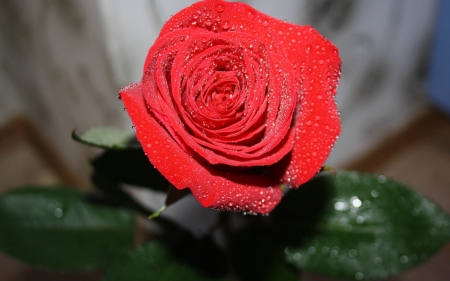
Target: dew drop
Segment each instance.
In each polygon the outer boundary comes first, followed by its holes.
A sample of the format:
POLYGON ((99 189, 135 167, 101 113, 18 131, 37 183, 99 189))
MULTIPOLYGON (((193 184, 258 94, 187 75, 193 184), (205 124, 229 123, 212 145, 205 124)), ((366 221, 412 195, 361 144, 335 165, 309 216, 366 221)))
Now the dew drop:
POLYGON ((356 222, 359 224, 365 223, 364 222, 365 220, 363 216, 359 216, 356 218, 356 222))
POLYGON ((228 30, 230 27, 230 25, 228 21, 224 21, 222 24, 222 28, 225 30, 228 30))
POLYGON ((223 4, 216 4, 215 7, 216 11, 220 13, 222 13, 225 9, 225 5, 223 4))
POLYGON ((308 45, 305 51, 306 54, 309 54, 311 49, 311 46, 308 45))
POLYGON ((386 182, 386 176, 382 175, 380 175, 380 177, 379 175, 377 179, 378 181, 378 182, 382 184, 386 182))
POLYGON ((285 252, 286 255, 290 255, 290 249, 287 247, 286 247, 284 252, 285 252))
POLYGON ((49 212, 53 212, 55 210, 56 206, 54 203, 50 203, 47 205, 47 209, 49 212))
POLYGON ((355 279, 358 280, 363 280, 364 276, 363 273, 359 272, 358 271, 355 275, 355 279))
POLYGON ((338 257, 339 253, 337 250, 333 250, 330 252, 330 256, 333 258, 334 258, 338 257))
POLYGON ((296 261, 300 261, 302 259, 302 255, 300 253, 296 253, 293 255, 293 259, 296 261))
POLYGON ((408 263, 409 259, 408 256, 404 255, 400 257, 400 262, 404 264, 408 263))
POLYGON ((344 202, 336 202, 334 205, 335 210, 340 211, 347 210, 348 208, 348 204, 344 202))
POLYGON ((376 198, 377 197, 379 196, 379 192, 376 190, 372 190, 371 193, 372 197, 376 198))
POLYGON ((254 12, 250 11, 247 12, 247 17, 250 19, 254 19, 255 17, 255 16, 254 12))
POLYGON ((356 197, 352 197, 351 202, 352 200, 352 205, 357 208, 359 208, 362 204, 361 200, 360 199, 356 197))
POLYGON ((316 253, 316 248, 314 247, 309 247, 308 250, 308 254, 313 255, 316 253))
POLYGON ((61 218, 63 216, 63 212, 61 208, 55 208, 53 213, 56 218, 61 218))

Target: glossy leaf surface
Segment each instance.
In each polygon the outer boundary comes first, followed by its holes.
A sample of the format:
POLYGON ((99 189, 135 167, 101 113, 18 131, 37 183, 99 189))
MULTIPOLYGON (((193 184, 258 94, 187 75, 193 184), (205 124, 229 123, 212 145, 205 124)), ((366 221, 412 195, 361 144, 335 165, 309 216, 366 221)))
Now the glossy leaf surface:
POLYGON ((0 197, 0 250, 9 255, 28 264, 58 270, 86 270, 105 265, 126 251, 132 245, 134 238, 134 214, 122 209, 112 208, 90 203, 84 195, 78 191, 67 188, 59 188, 29 187, 8 192, 0 197))
POLYGON ((352 172, 339 172, 337 178, 333 175, 320 175, 296 191, 292 191, 283 199, 284 201, 274 213, 276 223, 288 245, 285 249, 287 260, 296 266, 315 273, 335 278, 358 280, 378 279, 399 273, 425 261, 431 255, 437 251, 450 240, 450 219, 440 208, 417 192, 402 184, 390 180, 383 176, 352 172))

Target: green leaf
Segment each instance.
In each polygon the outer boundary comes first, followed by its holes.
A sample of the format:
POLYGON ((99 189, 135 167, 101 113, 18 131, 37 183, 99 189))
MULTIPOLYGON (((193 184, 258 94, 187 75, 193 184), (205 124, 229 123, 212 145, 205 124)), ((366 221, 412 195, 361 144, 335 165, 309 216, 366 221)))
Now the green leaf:
MULTIPOLYGON (((143 281, 151 280, 158 281, 185 281, 228 280, 224 276, 218 276, 208 277, 197 270, 193 266, 189 265, 186 259, 181 259, 179 251, 175 252, 168 246, 164 243, 156 240, 149 243, 142 245, 125 257, 119 260, 106 269, 103 281, 120 281, 124 280, 143 281)), ((199 258, 207 261, 210 258, 214 259, 214 256, 200 256, 201 251, 195 256, 191 256, 191 261, 199 258)), ((193 250, 191 254, 197 254, 193 250)))
POLYGON ((289 281, 299 281, 299 270, 284 261, 284 249, 277 243, 276 238, 272 236, 273 230, 270 225, 264 224, 253 223, 248 225, 233 235, 231 242, 231 261, 236 273, 241 281, 251 281, 255 280, 266 281, 278 280, 289 281))
POLYGON ((132 150, 108 150, 92 161, 95 172, 101 174, 106 177, 117 182, 152 188, 152 189, 162 191, 168 191, 169 183, 150 162, 147 157, 141 149, 134 149, 132 150))
MULTIPOLYGON (((117 128, 111 127, 94 127, 89 129, 85 132, 81 134, 77 134, 75 130, 72 133, 72 138, 75 140, 88 145, 108 149, 112 149, 116 150, 129 148, 131 144, 134 137, 134 133, 122 130, 117 128)), ((136 146, 139 147, 139 145, 136 146)))
POLYGON ((450 219, 441 209, 417 192, 401 184, 385 178, 387 177, 354 172, 339 172, 337 178, 333 175, 320 175, 295 191, 290 191, 273 214, 283 240, 290 246, 285 249, 287 260, 296 266, 315 273, 335 278, 358 280, 378 279, 399 273, 423 262, 447 243, 450 238, 450 219))
POLYGON ((133 213, 120 209, 115 209, 90 203, 83 194, 76 190, 62 187, 49 188, 39 187, 30 187, 19 189, 15 189, 0 196, 0 250, 17 259, 32 265, 59 270, 87 270, 105 265, 126 251, 132 244, 134 239, 135 225, 133 213))

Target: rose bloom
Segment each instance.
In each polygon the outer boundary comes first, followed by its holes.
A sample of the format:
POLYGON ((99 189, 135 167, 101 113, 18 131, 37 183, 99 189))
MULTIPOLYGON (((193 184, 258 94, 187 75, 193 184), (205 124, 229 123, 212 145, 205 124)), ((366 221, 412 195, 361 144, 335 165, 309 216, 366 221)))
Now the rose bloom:
POLYGON ((198 2, 174 15, 163 27, 158 38, 150 49, 145 63, 142 80, 122 89, 120 95, 136 130, 136 135, 151 163, 178 189, 189 188, 195 197, 203 206, 221 210, 231 210, 257 214, 268 214, 281 200, 284 187, 297 187, 311 178, 320 170, 340 132, 340 122, 334 98, 339 77, 341 62, 336 47, 311 27, 292 24, 268 16, 245 4, 218 0, 207 0, 198 2))

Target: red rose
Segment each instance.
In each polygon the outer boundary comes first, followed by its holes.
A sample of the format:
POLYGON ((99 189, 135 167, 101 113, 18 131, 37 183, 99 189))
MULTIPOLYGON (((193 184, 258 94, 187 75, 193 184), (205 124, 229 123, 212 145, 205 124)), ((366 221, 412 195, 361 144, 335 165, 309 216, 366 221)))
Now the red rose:
POLYGON ((270 212, 280 202, 283 192, 281 186, 297 187, 307 181, 317 173, 328 156, 340 132, 340 122, 334 98, 341 64, 336 47, 311 27, 290 24, 263 14, 245 4, 213 0, 206 0, 198 2, 174 15, 163 27, 159 36, 149 51, 145 64, 142 80, 121 90, 121 97, 135 127, 137 137, 152 164, 178 189, 190 188, 194 196, 203 206, 223 210, 233 210, 263 214, 270 212))

